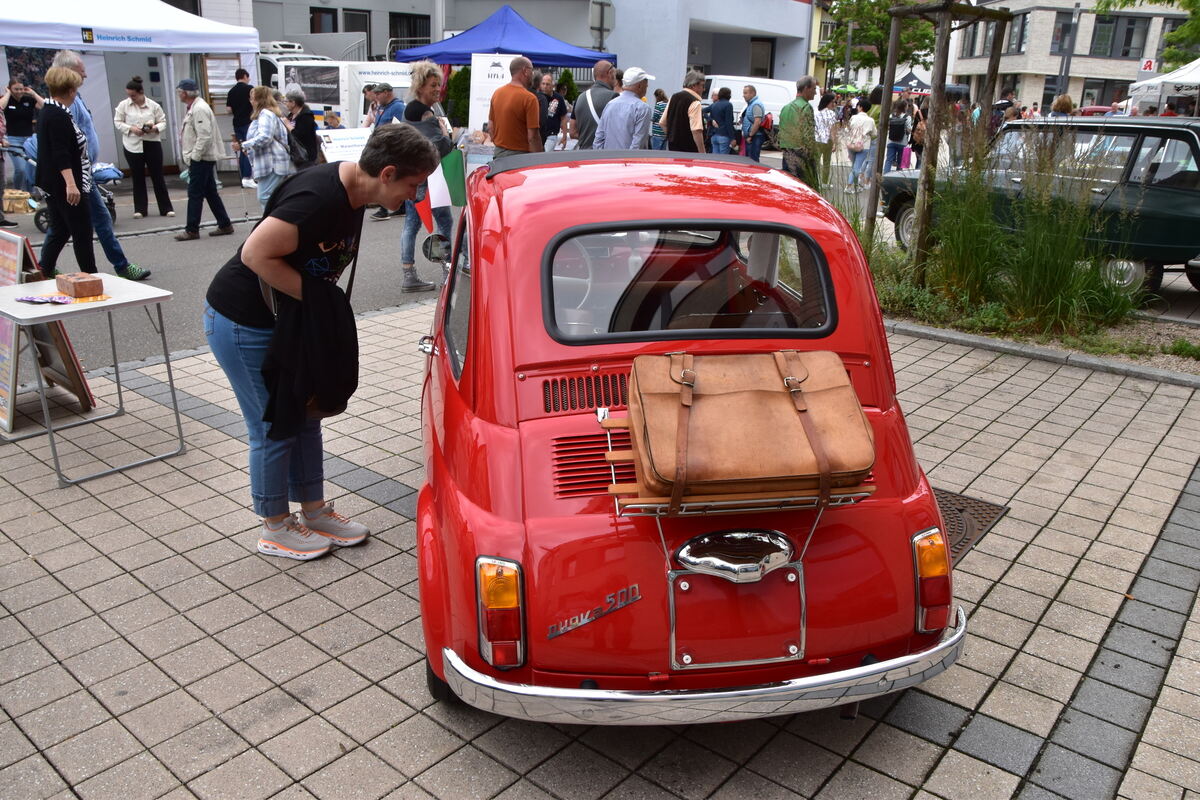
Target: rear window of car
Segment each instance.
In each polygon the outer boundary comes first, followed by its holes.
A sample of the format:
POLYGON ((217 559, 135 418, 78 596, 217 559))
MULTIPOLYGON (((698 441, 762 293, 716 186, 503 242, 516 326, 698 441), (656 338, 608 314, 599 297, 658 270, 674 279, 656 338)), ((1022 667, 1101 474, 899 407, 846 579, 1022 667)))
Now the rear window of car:
POLYGON ((795 229, 706 223, 650 226, 619 230, 585 229, 556 238, 547 253, 544 275, 545 309, 550 334, 559 341, 575 343, 615 340, 773 336, 820 337, 832 330, 834 303, 824 256, 810 238, 795 229))

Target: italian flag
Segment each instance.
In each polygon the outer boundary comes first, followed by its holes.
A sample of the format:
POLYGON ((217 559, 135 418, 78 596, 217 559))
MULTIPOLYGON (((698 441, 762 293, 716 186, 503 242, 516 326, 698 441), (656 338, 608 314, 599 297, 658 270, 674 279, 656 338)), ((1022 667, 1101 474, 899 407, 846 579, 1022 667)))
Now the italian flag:
POLYGON ((443 158, 438 167, 428 178, 428 190, 424 199, 416 204, 417 211, 427 231, 431 233, 434 229, 432 214, 432 208, 465 205, 465 178, 464 159, 462 151, 455 148, 443 158))

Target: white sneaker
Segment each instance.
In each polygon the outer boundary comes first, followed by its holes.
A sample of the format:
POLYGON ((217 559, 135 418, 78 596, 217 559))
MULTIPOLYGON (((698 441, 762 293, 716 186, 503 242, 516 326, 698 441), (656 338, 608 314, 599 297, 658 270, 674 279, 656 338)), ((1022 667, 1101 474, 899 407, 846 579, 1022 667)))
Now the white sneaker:
POLYGON ((167 217, 174 217, 176 216, 175 212, 172 209, 171 211, 167 211, 165 215, 167 217))
POLYGON ((144 215, 140 212, 133 212, 135 213, 131 216, 135 219, 139 219, 143 218, 144 215))
POLYGON ((318 536, 323 537, 330 543, 337 546, 350 546, 361 543, 370 533, 367 527, 335 512, 332 500, 312 513, 306 511, 302 513, 303 526, 318 536))
POLYGON ((329 552, 330 544, 325 538, 318 536, 299 522, 295 514, 291 514, 283 520, 274 524, 263 521, 261 536, 258 543, 258 551, 266 555, 278 556, 300 560, 311 560, 329 552))
POLYGON ((253 189, 257 187, 257 183, 254 179, 250 178, 243 178, 241 181, 242 188, 253 189))

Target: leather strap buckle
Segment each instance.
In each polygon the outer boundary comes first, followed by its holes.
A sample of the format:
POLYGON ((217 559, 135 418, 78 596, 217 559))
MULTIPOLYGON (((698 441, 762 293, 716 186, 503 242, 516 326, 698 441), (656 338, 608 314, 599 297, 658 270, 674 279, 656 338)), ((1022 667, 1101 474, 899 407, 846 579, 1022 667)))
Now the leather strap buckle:
POLYGON ((680 370, 679 378, 681 384, 694 388, 696 379, 696 372, 692 369, 684 368, 680 370))
POLYGON ((794 393, 802 391, 801 381, 797 378, 793 376, 783 376, 783 383, 785 387, 789 392, 794 393))

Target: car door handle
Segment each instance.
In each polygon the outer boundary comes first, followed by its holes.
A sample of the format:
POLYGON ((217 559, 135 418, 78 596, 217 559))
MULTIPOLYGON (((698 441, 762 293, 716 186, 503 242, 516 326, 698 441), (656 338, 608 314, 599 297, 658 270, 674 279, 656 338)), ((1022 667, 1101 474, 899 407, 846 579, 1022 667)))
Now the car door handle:
POLYGON ((1024 180, 1020 177, 1015 177, 1015 176, 1010 178, 1011 182, 1018 184, 1021 184, 1024 180))
POLYGON ((1091 187, 1090 191, 1095 194, 1104 194, 1108 192, 1108 187, 1091 187))
POLYGON ((438 349, 434 343, 434 337, 430 335, 425 335, 420 338, 417 345, 419 351, 427 355, 433 355, 438 353, 438 349))

